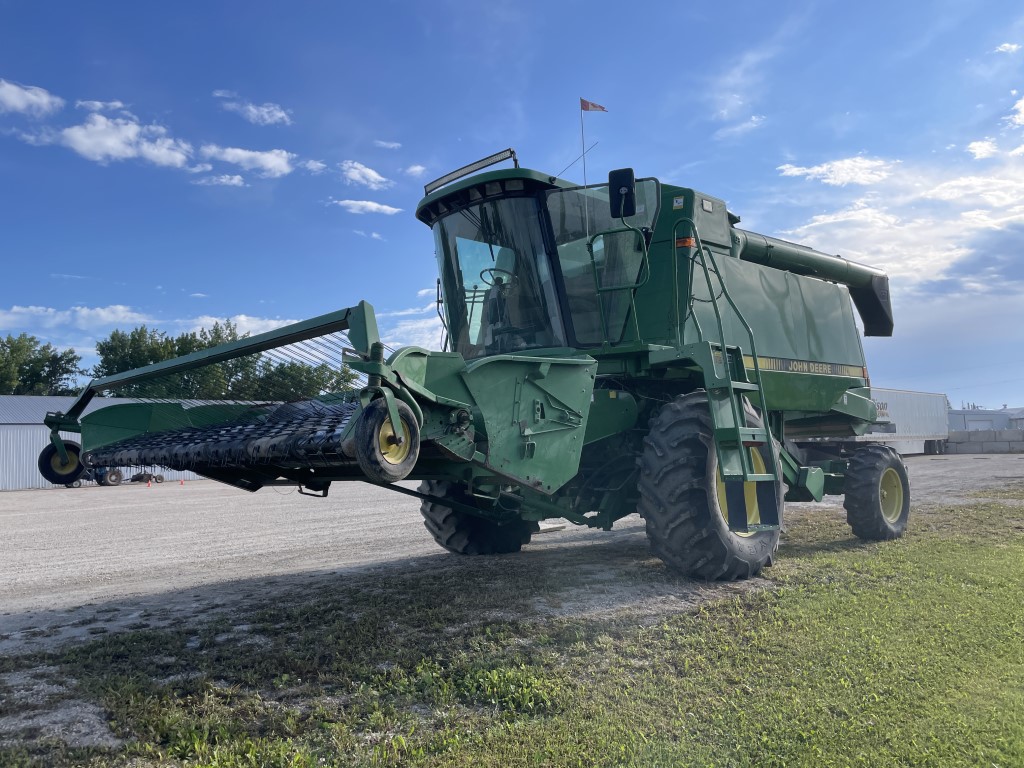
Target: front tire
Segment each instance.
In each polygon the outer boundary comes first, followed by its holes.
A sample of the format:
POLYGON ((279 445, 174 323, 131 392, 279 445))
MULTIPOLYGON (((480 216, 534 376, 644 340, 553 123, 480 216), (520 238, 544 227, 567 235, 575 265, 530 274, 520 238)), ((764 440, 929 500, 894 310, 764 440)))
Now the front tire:
MULTIPOLYGON (((705 392, 698 391, 679 397, 663 406, 651 423, 641 459, 639 515, 644 519, 652 551, 671 568, 693 578, 712 580, 734 580, 752 577, 769 563, 779 543, 779 530, 736 533, 728 528, 724 488, 720 478, 712 424, 705 392)), ((761 522, 753 483, 744 483, 748 525, 761 522)), ((749 449, 756 469, 771 466, 772 457, 767 446, 749 449)), ((755 410, 744 402, 747 426, 761 426, 761 419, 755 410)), ((781 479, 776 479, 776 493, 781 517, 784 491, 781 479)))
POLYGON ((847 512, 847 520, 853 532, 858 538, 875 541, 892 540, 902 536, 907 528, 910 509, 910 484, 906 469, 899 454, 890 447, 882 445, 868 445, 855 452, 849 462, 844 485, 845 494, 844 507, 847 512))
MULTIPOLYGON (((502 524, 453 509, 441 503, 426 499, 421 501, 421 511, 425 526, 437 543, 449 552, 466 555, 482 555, 507 554, 520 551, 522 546, 529 543, 533 534, 538 532, 539 526, 537 522, 518 519, 502 524)), ((454 484, 447 481, 424 481, 419 487, 420 492, 437 497, 462 499, 454 484)))

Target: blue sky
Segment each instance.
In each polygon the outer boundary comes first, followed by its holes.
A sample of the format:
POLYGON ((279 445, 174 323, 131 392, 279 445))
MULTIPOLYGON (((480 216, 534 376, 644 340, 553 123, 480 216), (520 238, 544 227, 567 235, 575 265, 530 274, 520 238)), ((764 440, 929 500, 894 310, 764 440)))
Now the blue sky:
MULTIPOLYGON (((586 116, 589 181, 618 166, 723 197, 747 227, 886 268, 893 278, 896 336, 864 340, 874 384, 947 393, 953 403, 1024 406, 1024 10, 1018 2, 612 3, 592 2, 382 3, 22 3, 0 2, 0 333, 28 332, 60 346, 74 346, 92 363, 94 340, 142 323, 174 334, 229 317, 252 332, 369 300, 389 341, 437 347, 439 333, 431 302, 436 271, 431 234, 413 215, 426 180, 511 145, 525 166, 556 174, 580 153, 579 97, 608 107, 586 116)), ((565 176, 582 182, 579 162, 565 176)))

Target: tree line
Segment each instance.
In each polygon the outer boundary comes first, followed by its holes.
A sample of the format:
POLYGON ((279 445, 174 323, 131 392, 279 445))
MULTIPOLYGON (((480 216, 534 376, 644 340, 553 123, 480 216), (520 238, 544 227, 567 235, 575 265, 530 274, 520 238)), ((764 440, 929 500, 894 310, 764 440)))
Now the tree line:
MULTIPOLYGON (((60 350, 28 334, 0 336, 0 394, 31 395, 75 395, 81 390, 80 377, 101 378, 246 338, 249 334, 239 334, 236 324, 227 321, 199 331, 172 336, 144 325, 127 332, 116 329, 95 345, 99 360, 92 368, 82 368, 82 357, 72 349, 60 350)), ((314 397, 323 393, 343 391, 353 387, 357 375, 345 365, 339 369, 327 363, 303 362, 264 355, 248 355, 234 360, 119 388, 114 394, 119 396, 188 399, 292 399, 314 397)))

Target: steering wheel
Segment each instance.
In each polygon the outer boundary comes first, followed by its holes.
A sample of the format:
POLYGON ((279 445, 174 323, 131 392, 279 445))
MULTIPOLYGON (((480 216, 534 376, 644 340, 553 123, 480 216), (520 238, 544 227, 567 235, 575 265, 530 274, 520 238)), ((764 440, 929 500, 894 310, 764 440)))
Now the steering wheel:
POLYGON ((495 267, 483 269, 480 273, 480 278, 483 283, 490 287, 494 287, 496 278, 502 276, 506 277, 504 284, 508 285, 513 283, 516 279, 514 274, 507 270, 495 267))

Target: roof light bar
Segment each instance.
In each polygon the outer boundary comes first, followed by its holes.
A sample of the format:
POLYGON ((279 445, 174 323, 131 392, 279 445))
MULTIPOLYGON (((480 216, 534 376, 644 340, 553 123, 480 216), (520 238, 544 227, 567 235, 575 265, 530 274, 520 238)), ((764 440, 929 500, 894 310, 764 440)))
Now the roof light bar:
POLYGON ((428 195, 439 188, 454 181, 494 164, 510 159, 514 162, 516 169, 519 166, 515 151, 511 148, 504 150, 453 171, 425 185, 424 192, 428 195))

